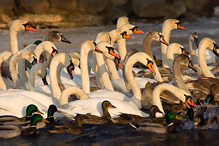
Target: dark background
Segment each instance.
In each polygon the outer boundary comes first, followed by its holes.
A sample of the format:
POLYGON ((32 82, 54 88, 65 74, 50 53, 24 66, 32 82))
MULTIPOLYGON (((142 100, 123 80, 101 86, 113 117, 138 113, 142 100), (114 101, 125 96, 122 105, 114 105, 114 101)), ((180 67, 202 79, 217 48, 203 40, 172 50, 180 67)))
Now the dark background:
POLYGON ((121 16, 128 16, 131 22, 134 21, 139 21, 147 23, 162 22, 168 18, 177 18, 182 20, 180 21, 194 21, 198 18, 203 16, 208 17, 212 16, 214 12, 214 7, 219 6, 219 0, 0 0, 0 28, 8 28, 12 20, 19 18, 24 18, 32 24, 41 28, 46 27, 70 27, 91 26, 108 25, 115 24, 116 20, 121 16))

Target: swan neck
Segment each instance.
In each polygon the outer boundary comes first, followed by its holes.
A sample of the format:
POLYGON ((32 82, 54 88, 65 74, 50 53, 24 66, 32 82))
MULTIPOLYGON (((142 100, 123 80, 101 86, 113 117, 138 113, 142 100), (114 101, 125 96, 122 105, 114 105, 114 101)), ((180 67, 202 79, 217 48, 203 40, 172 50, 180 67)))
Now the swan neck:
POLYGON ((119 54, 121 58, 121 62, 123 65, 123 62, 127 53, 126 43, 126 39, 121 39, 117 40, 119 54))
POLYGON ((18 44, 17 35, 17 31, 13 30, 13 28, 10 28, 10 42, 11 50, 12 54, 16 54, 14 53, 18 52, 18 44))
MULTIPOLYGON (((167 56, 166 57, 167 50, 167 46, 165 44, 161 43, 161 47, 162 57, 162 61, 163 67, 168 67, 167 56)), ((168 26, 167 22, 166 24, 165 22, 162 28, 162 33, 164 37, 164 39, 165 39, 167 43, 169 43, 170 33, 172 29, 169 27, 168 26)))

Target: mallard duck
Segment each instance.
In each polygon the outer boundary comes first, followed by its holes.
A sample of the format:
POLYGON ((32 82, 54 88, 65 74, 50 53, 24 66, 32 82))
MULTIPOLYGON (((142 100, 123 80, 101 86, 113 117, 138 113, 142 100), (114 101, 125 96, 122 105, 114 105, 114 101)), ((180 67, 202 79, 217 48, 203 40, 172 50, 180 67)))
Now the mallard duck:
POLYGON ((15 117, 17 116, 6 115, 0 116, 0 124, 8 125, 11 124, 15 124, 19 122, 23 122, 30 121, 31 117, 34 112, 36 112, 40 114, 44 114, 40 111, 39 110, 36 105, 32 104, 31 104, 27 106, 26 111, 26 116, 25 116, 21 118, 15 117))
POLYGON ((174 132, 176 131, 177 121, 178 120, 183 120, 176 114, 181 111, 182 111, 182 106, 178 105, 173 105, 170 111, 166 113, 164 118, 160 118, 160 119, 164 119, 167 121, 165 122, 160 122, 150 121, 142 120, 136 123, 131 123, 130 125, 135 128, 135 129, 139 131, 143 131, 157 133, 165 133, 174 132))
POLYGON ((77 116, 75 118, 75 126, 69 125, 63 125, 55 126, 55 129, 51 130, 48 131, 51 133, 63 133, 78 134, 83 133, 82 120, 83 122, 84 117, 87 117, 84 115, 77 114, 77 116))
POLYGON ((111 122, 110 120, 111 116, 109 112, 108 113, 108 108, 117 108, 111 104, 112 103, 106 100, 102 102, 102 108, 103 116, 101 117, 90 114, 91 113, 86 114, 82 120, 84 124, 103 124, 111 122))
POLYGON ((49 121, 45 120, 42 116, 38 114, 34 114, 31 118, 30 123, 30 127, 26 128, 25 129, 20 126, 8 125, 0 125, 0 137, 5 138, 10 138, 15 137, 20 135, 25 136, 29 135, 34 134, 37 132, 36 124, 41 121, 43 121, 49 123, 49 121))

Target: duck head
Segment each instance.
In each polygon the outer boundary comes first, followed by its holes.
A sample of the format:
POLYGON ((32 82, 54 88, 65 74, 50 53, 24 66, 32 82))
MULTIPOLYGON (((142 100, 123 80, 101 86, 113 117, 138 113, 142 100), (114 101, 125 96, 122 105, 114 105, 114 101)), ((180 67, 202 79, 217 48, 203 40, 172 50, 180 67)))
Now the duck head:
POLYGON ((160 113, 164 114, 164 113, 160 111, 158 107, 156 105, 152 105, 150 108, 150 109, 149 113, 151 118, 156 118, 156 113, 160 113))
POLYGON ((34 114, 31 118, 30 125, 31 127, 35 127, 38 122, 42 121, 46 123, 51 123, 49 121, 45 119, 40 115, 38 114, 34 114))
POLYGON ((61 110, 60 112, 55 105, 50 105, 47 112, 47 116, 49 117, 53 117, 53 116, 55 112, 59 112, 60 114, 61 110))
POLYGON ((26 111, 26 115, 27 117, 31 117, 34 112, 36 112, 40 114, 44 114, 40 111, 39 110, 36 105, 32 104, 31 104, 27 106, 26 111))

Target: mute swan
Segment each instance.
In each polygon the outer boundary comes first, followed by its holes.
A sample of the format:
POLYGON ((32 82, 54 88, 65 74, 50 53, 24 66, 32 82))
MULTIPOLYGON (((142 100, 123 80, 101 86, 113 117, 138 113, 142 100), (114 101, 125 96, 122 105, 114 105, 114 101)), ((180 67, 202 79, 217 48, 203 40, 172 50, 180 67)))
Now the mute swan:
POLYGON ((198 51, 199 61, 200 67, 202 71, 204 76, 209 77, 215 78, 215 77, 208 68, 206 63, 205 56, 205 50, 208 49, 212 51, 213 51, 213 52, 218 58, 219 54, 218 52, 217 54, 217 50, 218 48, 215 41, 213 39, 209 38, 203 38, 199 44, 198 51))
MULTIPOLYGON (((154 62, 153 56, 151 46, 151 42, 154 41, 158 41, 162 43, 167 46, 170 45, 165 41, 166 37, 165 36, 165 40, 164 37, 162 33, 156 30, 152 30, 148 31, 143 42, 144 46, 145 53, 146 53, 153 59, 152 61, 154 62)), ((159 71, 156 64, 154 63, 153 66, 154 69, 156 73, 154 76, 154 79, 160 82, 163 82, 163 79, 162 79, 159 71)), ((165 54, 166 56, 166 52, 165 50, 165 54)))
POLYGON ((172 66, 173 66, 174 56, 176 54, 182 54, 189 55, 188 53, 181 44, 176 43, 172 43, 168 46, 167 51, 167 59, 168 65, 170 70, 173 71, 172 66))
POLYGON ((11 75, 14 85, 14 88, 18 88, 20 84, 18 78, 16 66, 17 66, 17 62, 21 59, 25 59, 32 63, 33 64, 37 62, 36 56, 33 52, 32 50, 21 50, 19 51, 12 56, 9 64, 9 68, 11 75))
POLYGON ((64 53, 60 53, 53 57, 53 58, 50 64, 50 72, 49 70, 50 84, 52 85, 43 86, 39 86, 34 88, 35 91, 38 92, 51 96, 51 95, 57 99, 59 100, 61 94, 61 90, 58 84, 59 84, 61 80, 60 78, 60 74, 61 70, 63 67, 67 68, 67 71, 70 78, 73 79, 73 76, 72 71, 74 68, 74 66, 71 60, 71 58, 68 54, 64 53))
MULTIPOLYGON (((167 83, 164 83, 158 86, 154 89, 152 97, 153 105, 157 105, 160 111, 164 113, 163 107, 161 103, 160 96, 161 93, 166 90, 171 92, 172 93, 179 99, 183 102, 186 102, 186 104, 188 103, 189 105, 197 107, 192 100, 190 96, 190 93, 189 93, 182 89, 176 87, 172 85, 167 83), (190 98, 187 97, 189 96, 190 98)), ((158 113, 156 113, 156 117, 162 117, 163 115, 164 114, 158 113)))
POLYGON ((27 22, 27 21, 19 19, 18 19, 16 20, 15 20, 11 23, 10 28, 10 41, 11 49, 11 53, 14 54, 18 51, 18 43, 17 36, 17 32, 24 30, 33 31, 37 31, 28 23, 27 22))
MULTIPOLYGON (((162 33, 167 43, 169 44, 169 42, 171 30, 175 29, 179 29, 186 30, 186 28, 184 28, 181 24, 179 20, 175 19, 168 19, 163 23, 162 32, 162 33)), ((167 46, 165 44, 161 44, 162 58, 163 67, 168 67, 167 59, 166 56, 167 50, 167 46)))

